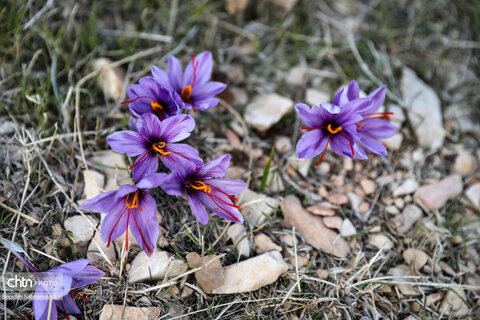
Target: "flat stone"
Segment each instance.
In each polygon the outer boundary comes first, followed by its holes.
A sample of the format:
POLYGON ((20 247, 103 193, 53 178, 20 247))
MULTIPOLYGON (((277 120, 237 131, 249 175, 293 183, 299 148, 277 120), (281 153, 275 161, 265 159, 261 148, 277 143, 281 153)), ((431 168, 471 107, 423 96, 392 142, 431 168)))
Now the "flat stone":
POLYGON ((472 203, 475 208, 479 208, 480 206, 480 183, 478 182, 468 187, 468 188, 465 193, 466 198, 472 203))
POLYGON ((280 136, 275 139, 274 148, 275 146, 275 151, 279 152, 286 153, 292 149, 292 146, 290 138, 285 136, 280 136))
POLYGON ((240 205, 242 209, 242 214, 246 222, 252 227, 257 227, 261 225, 266 219, 265 215, 270 216, 281 205, 277 199, 265 196, 265 195, 257 193, 249 189, 245 189, 240 197, 241 201, 240 205))
POLYGON ((368 244, 373 246, 378 249, 382 249, 386 251, 387 251, 391 250, 394 246, 394 245, 393 241, 389 239, 386 235, 382 234, 373 234, 368 238, 367 242, 368 244))
POLYGON ((90 160, 91 161, 101 166, 106 179, 104 187, 104 191, 108 191, 117 190, 121 185, 126 184, 135 184, 130 175, 126 161, 125 156, 119 153, 110 150, 108 151, 102 151, 96 152, 90 160))
POLYGON ((266 235, 267 234, 260 233, 255 236, 254 240, 255 244, 255 251, 260 254, 274 250, 279 252, 282 251, 282 247, 274 243, 271 238, 266 235))
POLYGON ((380 140, 386 145, 387 148, 395 151, 400 149, 402 145, 403 139, 403 134, 399 132, 398 132, 389 138, 383 139, 380 140))
POLYGON ((282 203, 282 211, 285 219, 284 224, 289 227, 294 226, 302 236, 306 242, 315 248, 342 258, 346 257, 349 251, 349 244, 342 238, 340 238, 336 232, 326 227, 322 221, 321 217, 310 215, 302 206, 298 198, 294 196, 287 196, 282 203))
POLYGON ((308 212, 318 216, 322 216, 329 217, 334 216, 335 212, 329 205, 325 205, 320 204, 316 205, 315 205, 307 207, 306 209, 308 212))
POLYGON ((340 217, 336 216, 333 216, 329 217, 325 217, 323 218, 323 222, 327 228, 334 229, 340 230, 340 228, 342 225, 343 219, 340 217))
POLYGON ((421 203, 430 210, 439 209, 444 206, 447 201, 456 197, 463 192, 463 184, 461 176, 458 174, 453 174, 449 176, 436 183, 431 184, 422 186, 415 192, 414 197, 415 202, 419 202, 421 203))
POLYGON ((344 237, 348 237, 356 234, 357 232, 357 231, 353 224, 349 219, 344 219, 340 228, 340 234, 344 237))
POLYGON ((443 126, 442 113, 440 100, 434 90, 417 77, 414 71, 404 66, 401 82, 401 90, 407 109, 407 113, 418 142, 420 146, 429 148, 436 150, 442 146, 445 136, 445 132, 443 126))
POLYGON ((293 67, 286 73, 285 78, 285 79, 288 84, 295 85, 303 85, 306 80, 306 74, 308 70, 307 66, 305 65, 300 64, 293 67))
POLYGON ((195 276, 197 283, 201 289, 207 293, 211 293, 213 290, 218 288, 224 285, 225 281, 224 274, 224 270, 219 259, 218 259, 216 255, 208 255, 202 258, 195 252, 190 252, 186 257, 188 264, 190 268, 196 268, 204 266, 204 268, 199 270, 195 272, 195 276))
POLYGON ((452 286, 452 289, 456 291, 454 292, 450 290, 446 291, 446 294, 439 308, 439 312, 447 316, 458 317, 464 317, 471 314, 471 309, 462 301, 467 301, 467 297, 463 288, 456 286, 452 286))
POLYGON ((424 251, 413 248, 411 248, 404 251, 403 256, 404 259, 407 264, 413 266, 416 270, 420 270, 427 262, 429 257, 428 256, 424 251))
POLYGON ((105 96, 110 99, 115 100, 120 99, 122 93, 125 80, 125 73, 123 69, 119 67, 111 67, 110 65, 113 61, 106 58, 100 58, 93 61, 93 69, 100 72, 97 79, 98 86, 103 90, 105 96))
POLYGON ((87 219, 81 215, 76 215, 66 219, 64 224, 65 228, 68 232, 67 234, 74 243, 77 243, 89 241, 94 236, 95 228, 98 222, 94 217, 86 215, 87 219))
POLYGON ((338 205, 342 205, 348 203, 348 199, 346 195, 342 194, 332 194, 328 196, 328 201, 333 204, 338 205))
POLYGON ((244 117, 247 124, 256 129, 263 132, 269 129, 278 122, 287 113, 293 109, 294 103, 289 98, 283 97, 275 93, 265 94, 256 96, 251 103, 248 104, 246 108, 244 117))
POLYGON ((157 307, 145 307, 143 308, 126 306, 122 316, 123 305, 105 305, 103 308, 99 318, 101 320, 155 320, 159 318, 161 314, 161 309, 157 307))
POLYGON ((392 104, 388 106, 388 111, 393 113, 394 114, 390 116, 390 123, 394 125, 398 128, 401 128, 403 124, 406 119, 405 113, 401 107, 395 104, 392 104))
MULTIPOLYGON (((390 269, 388 272, 390 275, 399 277, 412 276, 414 275, 408 266, 402 264, 390 269)), ((412 285, 404 284, 396 284, 397 287, 403 295, 408 296, 415 296, 420 294, 420 292, 418 288, 412 285)))
POLYGON ((324 91, 312 88, 310 88, 306 90, 306 100, 307 104, 311 105, 315 105, 317 106, 330 100, 330 94, 324 91))
POLYGON ((232 241, 239 256, 250 257, 250 243, 247 235, 245 226, 241 224, 234 224, 229 227, 227 231, 227 235, 232 241))
POLYGON ((104 189, 103 190, 105 183, 105 179, 104 175, 94 170, 83 170, 84 182, 84 188, 83 192, 84 196, 84 199, 90 199, 102 193, 104 189))
POLYGON ((403 195, 414 193, 419 187, 418 181, 414 180, 416 179, 410 178, 406 180, 399 186, 397 187, 393 190, 393 196, 396 197, 403 195))
POLYGON ((360 183, 360 185, 367 196, 368 195, 373 194, 375 191, 377 187, 376 183, 373 181, 369 179, 363 179, 360 183))
POLYGON ((477 163, 475 157, 470 153, 466 151, 460 151, 456 158, 455 162, 453 166, 453 171, 463 176, 464 177, 472 173, 477 167, 477 163))
POLYGON ((410 230, 413 225, 421 218, 423 214, 421 209, 415 205, 408 205, 403 211, 402 213, 396 216, 390 220, 393 226, 397 231, 401 235, 405 234, 406 232, 410 230))
POLYGON ((146 280, 163 280, 167 274, 168 278, 180 275, 186 272, 188 268, 186 264, 181 260, 177 258, 171 253, 164 251, 158 251, 157 248, 149 258, 143 250, 135 257, 131 264, 131 267, 128 273, 128 282, 133 283, 146 280))
POLYGON ((284 262, 281 254, 277 251, 270 251, 260 255, 226 267, 224 269, 225 284, 223 286, 213 290, 213 294, 229 294, 255 291, 262 287, 273 283, 284 273, 288 270, 288 265, 284 262))

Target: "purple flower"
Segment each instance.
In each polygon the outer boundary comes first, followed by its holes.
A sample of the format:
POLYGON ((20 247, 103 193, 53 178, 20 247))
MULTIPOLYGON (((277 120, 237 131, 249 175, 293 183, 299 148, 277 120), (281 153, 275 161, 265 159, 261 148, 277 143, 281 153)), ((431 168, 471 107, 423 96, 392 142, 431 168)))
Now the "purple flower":
POLYGON ((363 118, 355 111, 368 107, 371 103, 370 99, 355 99, 341 108, 337 104, 323 103, 318 106, 310 107, 304 104, 297 104, 295 107, 301 119, 308 127, 302 127, 300 129, 311 130, 303 135, 296 147, 296 153, 299 158, 310 159, 322 153, 320 160, 314 165, 316 166, 322 161, 329 144, 334 152, 340 155, 355 158, 357 147, 355 143, 357 139, 357 124, 355 124, 363 118))
POLYGON ((57 319, 57 308, 62 309, 65 313, 68 320, 68 314, 80 314, 81 312, 77 306, 71 294, 81 298, 88 302, 88 299, 71 290, 72 289, 83 287, 96 281, 104 275, 102 271, 93 266, 88 265, 89 259, 84 259, 71 262, 60 265, 44 272, 40 272, 22 257, 17 251, 10 250, 18 259, 22 261, 29 270, 34 273, 38 273, 37 280, 33 302, 33 310, 36 320, 53 320, 57 319))
MULTIPOLYGON (((378 112, 379 108, 383 105, 387 86, 383 85, 368 95, 372 102, 370 106, 358 108, 357 112, 362 116, 361 120, 357 122, 357 142, 365 148, 374 153, 379 155, 386 156, 387 152, 386 148, 382 142, 377 140, 392 137, 398 129, 387 121, 393 113, 389 112, 378 112)), ((342 108, 347 108, 349 102, 359 98, 359 87, 357 81, 353 80, 349 83, 346 93, 343 87, 335 97, 334 102, 342 108)), ((357 150, 359 158, 366 159, 367 156, 364 150, 359 147, 357 150)))
POLYGON ((162 85, 152 77, 144 77, 139 80, 139 84, 130 85, 127 90, 127 94, 131 100, 120 103, 123 104, 130 103, 129 109, 132 115, 139 117, 144 114, 151 113, 157 116, 162 121, 180 113, 180 107, 183 103, 177 93, 162 85))
POLYGON ((213 179, 217 177, 224 177, 230 161, 230 156, 226 155, 214 159, 201 167, 197 169, 192 163, 185 163, 185 165, 178 168, 163 181, 162 186, 167 194, 181 196, 186 193, 192 212, 201 224, 207 224, 209 217, 206 208, 224 219, 238 223, 243 223, 243 217, 239 211, 240 207, 236 205, 231 201, 238 201, 233 195, 241 193, 247 185, 242 181, 230 179, 213 179))
POLYGON ((189 145, 176 143, 190 136, 190 132, 195 128, 195 122, 193 118, 187 115, 177 115, 162 121, 151 114, 143 114, 136 124, 138 132, 132 131, 122 131, 114 133, 107 137, 107 141, 112 149, 121 153, 126 153, 129 157, 139 156, 135 162, 129 169, 133 169, 133 177, 137 181, 143 177, 155 172, 158 167, 158 157, 162 161, 165 166, 173 170, 181 163, 185 161, 192 161, 195 165, 199 166, 204 162, 198 155, 198 151, 189 145))
POLYGON ((214 107, 218 104, 219 99, 213 97, 227 88, 225 83, 209 81, 212 72, 213 64, 212 54, 208 50, 197 55, 193 55, 191 61, 183 73, 181 64, 179 60, 173 56, 169 56, 168 63, 168 74, 164 71, 154 66, 152 70, 153 77, 164 87, 170 88, 180 96, 184 103, 183 108, 188 109, 192 108, 196 113, 196 109, 203 111, 214 107))
POLYGON ((126 242, 126 250, 128 250, 128 229, 129 227, 134 237, 140 245, 143 250, 150 256, 153 252, 156 245, 159 232, 159 224, 157 218, 157 206, 153 197, 146 191, 159 186, 162 182, 166 175, 165 173, 154 173, 142 179, 135 185, 122 185, 118 190, 105 192, 83 203, 79 208, 107 214, 103 220, 100 228, 101 238, 109 246, 111 242, 126 232, 127 237, 126 242))

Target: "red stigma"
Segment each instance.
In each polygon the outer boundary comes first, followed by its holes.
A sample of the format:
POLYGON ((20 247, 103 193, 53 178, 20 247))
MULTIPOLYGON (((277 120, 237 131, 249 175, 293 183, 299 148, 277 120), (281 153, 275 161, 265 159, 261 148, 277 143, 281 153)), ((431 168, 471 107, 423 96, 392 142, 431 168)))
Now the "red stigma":
POLYGON ((327 141, 324 151, 323 151, 320 159, 315 165, 316 168, 322 161, 325 155, 326 151, 328 147, 329 142, 331 137, 331 134, 330 134, 327 141))
POLYGON ((31 311, 25 315, 19 318, 19 320, 23 319, 27 317, 33 313, 33 310, 31 311))
POLYGON ((142 240, 144 244, 147 249, 148 253, 150 254, 152 251, 147 244, 142 231, 141 230, 139 226, 133 210, 132 208, 131 212, 134 219, 134 221, 140 233, 142 240))
POLYGON ((69 316, 68 315, 65 307, 63 303, 63 299, 61 299, 60 302, 64 312, 66 316, 66 319, 69 320, 69 316))
POLYGON ((78 297, 79 297, 85 301, 88 302, 90 301, 85 297, 84 297, 81 295, 77 293, 72 290, 70 290, 70 294, 71 293, 77 296, 78 297))

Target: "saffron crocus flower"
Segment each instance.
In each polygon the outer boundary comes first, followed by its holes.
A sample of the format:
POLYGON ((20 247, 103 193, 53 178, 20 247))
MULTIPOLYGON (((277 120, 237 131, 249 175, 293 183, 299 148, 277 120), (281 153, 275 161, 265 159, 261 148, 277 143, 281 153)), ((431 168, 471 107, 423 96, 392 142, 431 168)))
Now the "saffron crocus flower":
POLYGON ((178 94, 179 94, 184 104, 183 108, 203 111, 217 106, 220 99, 213 97, 221 92, 226 88, 226 84, 219 82, 209 81, 210 79, 213 67, 213 61, 211 52, 205 51, 197 55, 192 55, 192 60, 187 66, 183 73, 180 61, 173 56, 169 56, 168 61, 168 74, 164 71, 154 66, 152 70, 153 77, 163 86, 170 88, 178 94))
MULTIPOLYGON (((372 102, 370 106, 358 108, 357 112, 362 116, 361 120, 357 122, 357 130, 358 138, 357 142, 366 149, 378 155, 387 156, 387 151, 385 146, 379 139, 389 138, 394 135, 397 130, 395 126, 389 123, 388 118, 394 113, 388 112, 378 112, 384 101, 387 86, 383 85, 368 95, 372 102)), ((359 87, 357 81, 353 80, 349 83, 346 93, 343 87, 337 94, 334 101, 342 108, 347 106, 349 102, 359 98, 359 87)), ((358 157, 366 159, 368 157, 362 148, 358 147, 358 157)))
POLYGON ((63 310, 68 320, 68 314, 80 314, 81 312, 74 300, 74 296, 79 297, 88 302, 86 298, 71 290, 79 288, 95 282, 103 276, 105 273, 93 266, 88 265, 89 261, 88 259, 79 260, 63 264, 41 273, 20 255, 17 251, 10 250, 32 273, 39 273, 33 301, 33 311, 36 320, 57 320, 57 308, 63 310))
POLYGON ((139 84, 130 85, 127 90, 128 95, 131 100, 120 103, 123 104, 130 104, 129 109, 132 115, 136 117, 139 117, 144 114, 149 114, 151 113, 155 115, 162 121, 180 113, 180 107, 183 103, 178 94, 167 87, 162 86, 160 83, 151 77, 144 77, 139 80, 139 84))
POLYGON ((241 193, 247 185, 242 181, 230 179, 222 179, 219 177, 224 177, 230 161, 230 156, 226 155, 214 159, 197 169, 192 163, 187 163, 176 170, 165 179, 162 185, 167 194, 181 196, 186 194, 188 200, 193 214, 201 224, 207 224, 209 217, 206 208, 224 219, 238 223, 243 223, 243 218, 239 210, 241 208, 232 202, 238 200, 232 196, 241 193))
POLYGON ((297 104, 295 108, 301 119, 308 127, 302 127, 300 129, 311 130, 304 134, 298 143, 296 149, 297 157, 305 159, 309 159, 321 154, 321 159, 316 163, 315 167, 322 161, 329 144, 334 152, 340 155, 352 158, 355 158, 356 154, 355 149, 358 149, 354 141, 358 139, 357 134, 357 124, 355 124, 363 118, 355 111, 368 107, 371 103, 371 99, 355 99, 341 108, 337 105, 328 103, 323 103, 318 106, 314 106, 311 108, 305 104, 297 104))
POLYGON ((114 133, 107 137, 107 141, 112 149, 118 152, 127 154, 129 157, 139 156, 135 162, 129 169, 133 169, 133 176, 136 181, 140 180, 141 178, 157 171, 159 158, 168 169, 174 170, 178 164, 184 161, 191 161, 198 167, 204 162, 198 155, 198 151, 189 145, 176 143, 188 137, 195 126, 195 122, 193 118, 187 115, 180 114, 161 121, 155 116, 151 114, 143 114, 136 124, 138 132, 132 131, 122 131, 114 133))
POLYGON ((159 232, 159 225, 157 217, 157 206, 155 200, 147 191, 160 185, 165 177, 165 173, 154 173, 142 179, 135 185, 122 185, 118 190, 105 192, 83 203, 80 207, 81 209, 104 213, 106 214, 101 224, 100 231, 102 240, 109 246, 111 242, 126 232, 126 250, 128 250, 128 230, 129 228, 142 249, 150 256, 153 252, 156 245, 159 232))

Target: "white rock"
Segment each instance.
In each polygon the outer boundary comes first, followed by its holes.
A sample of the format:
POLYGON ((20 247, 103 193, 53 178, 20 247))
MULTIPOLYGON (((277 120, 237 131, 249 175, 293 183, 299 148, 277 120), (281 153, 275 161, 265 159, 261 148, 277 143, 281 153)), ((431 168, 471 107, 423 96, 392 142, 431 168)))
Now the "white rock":
POLYGON ((155 250, 151 257, 148 257, 146 253, 142 251, 135 257, 131 264, 131 267, 128 273, 128 282, 132 283, 151 279, 156 280, 164 279, 166 274, 169 277, 174 277, 183 274, 188 268, 184 262, 168 252, 155 250))
POLYGON ((262 233, 260 233, 256 235, 254 239, 255 243, 255 250, 258 254, 263 253, 274 250, 278 251, 282 251, 282 247, 274 243, 271 239, 271 238, 266 235, 262 233))
POLYGON ((85 199, 90 199, 98 195, 103 192, 103 188, 105 183, 105 179, 104 175, 94 170, 85 170, 83 171, 84 181, 84 189, 83 193, 85 199))
POLYGON ((470 308, 461 300, 467 301, 466 295, 464 289, 456 286, 452 286, 452 288, 455 292, 448 290, 445 297, 440 306, 439 312, 447 316, 460 317, 465 317, 471 313, 470 308))
POLYGON ((100 58, 93 61, 93 66, 94 70, 100 72, 97 81, 99 86, 103 91, 106 97, 115 100, 120 99, 124 84, 125 80, 125 72, 119 67, 112 67, 109 65, 113 62, 111 60, 104 58, 100 58))
POLYGON ((236 245, 235 249, 237 250, 239 256, 249 257, 250 255, 250 245, 245 226, 241 224, 234 224, 229 227, 227 231, 227 235, 232 241, 234 245, 236 245))
POLYGON ((293 109, 294 102, 288 98, 279 95, 275 93, 265 94, 256 96, 251 103, 248 104, 246 108, 244 117, 246 122, 252 127, 260 131, 266 131, 279 121, 288 112, 293 109))
POLYGON ((419 187, 419 186, 418 182, 414 179, 412 178, 408 178, 410 179, 405 180, 402 184, 393 190, 393 196, 396 197, 403 195, 414 193, 419 187))
POLYGON ((113 245, 106 247, 106 245, 101 238, 99 232, 97 232, 92 240, 89 245, 87 252, 87 257, 90 261, 90 264, 95 266, 101 269, 106 270, 104 269, 109 267, 107 262, 101 253, 100 248, 110 261, 114 265, 117 259, 115 249, 113 245))
POLYGON ((88 218, 86 219, 81 215, 76 215, 66 219, 64 224, 65 228, 69 233, 68 234, 71 239, 74 243, 85 242, 83 241, 88 241, 93 237, 95 230, 95 226, 99 223, 94 217, 90 216, 85 216, 88 218))
POLYGON ((466 176, 473 172, 476 168, 477 167, 477 163, 475 157, 469 152, 461 150, 457 156, 453 167, 453 171, 465 177, 466 176))
POLYGON ((476 208, 480 207, 480 182, 479 182, 472 185, 466 190, 465 195, 467 198, 474 206, 476 208))
POLYGON ((420 146, 430 148, 436 150, 442 146, 445 136, 445 132, 443 128, 442 115, 440 100, 434 90, 417 77, 414 71, 408 68, 404 67, 401 82, 401 91, 408 109, 407 111, 409 119, 412 124, 417 140, 420 146))
POLYGON ((381 139, 381 140, 387 147, 388 148, 395 151, 400 149, 403 141, 403 137, 402 133, 398 132, 391 137, 386 139, 381 139))
POLYGON ((299 159, 295 154, 291 156, 290 156, 287 161, 287 165, 296 170, 304 177, 308 177, 308 172, 311 166, 313 159, 299 159))
POLYGON ((114 305, 106 304, 103 308, 99 318, 99 320, 154 320, 159 318, 161 314, 161 309, 157 307, 143 307, 145 308, 127 306, 119 305, 114 305))
POLYGON ((415 269, 416 270, 420 270, 427 262, 429 257, 428 256, 424 251, 413 248, 408 249, 403 252, 403 257, 405 261, 408 265, 413 265, 415 269))
POLYGON ((468 104, 466 105, 452 105, 447 108, 445 112, 445 116, 449 121, 451 123, 452 127, 463 132, 468 132, 480 136, 480 120, 476 117, 472 117, 473 108, 468 104))
POLYGON ((395 104, 392 104, 388 106, 388 111, 393 113, 394 114, 390 116, 390 122, 394 125, 399 129, 401 128, 403 123, 406 119, 403 109, 399 106, 395 104))
POLYGON ((463 184, 461 176, 458 174, 453 174, 438 182, 422 186, 415 192, 414 197, 415 202, 421 203, 430 210, 440 209, 448 200, 456 197, 463 192, 463 184))
POLYGON ((397 232, 401 235, 405 233, 410 230, 414 223, 415 223, 423 216, 421 209, 415 205, 408 205, 403 211, 402 213, 394 217, 391 221, 394 228, 396 228, 397 232))
POLYGON ((369 195, 374 193, 377 187, 375 182, 369 179, 363 179, 360 183, 361 186, 365 194, 369 195))
POLYGON ((263 254, 226 267, 224 269, 225 284, 223 286, 213 290, 213 294, 230 294, 254 291, 262 287, 270 284, 276 281, 278 277, 288 270, 288 265, 284 262, 281 254, 277 251, 270 251, 263 254))
POLYGON ((283 136, 279 136, 275 141, 274 147, 275 145, 275 151, 285 153, 291 150, 292 146, 291 142, 289 137, 283 136))
MULTIPOLYGON (((393 275, 391 276, 399 277, 398 279, 394 279, 394 280, 403 281, 402 277, 409 276, 413 276, 413 275, 410 269, 407 265, 402 264, 390 269, 387 273, 393 275)), ((420 292, 418 288, 414 286, 405 284, 398 284, 396 285, 402 294, 406 296, 415 296, 420 294, 420 292)))
POLYGON ((303 85, 306 80, 306 74, 308 69, 307 66, 303 65, 296 65, 289 70, 286 75, 286 79, 285 79, 288 84, 295 85, 303 85))
POLYGON ((382 249, 386 251, 387 251, 391 250, 394 246, 394 245, 393 241, 383 234, 374 234, 369 237, 367 242, 368 244, 373 246, 378 249, 382 249))
POLYGON ((1 117, 0 120, 0 135, 6 135, 15 132, 15 124, 12 122, 14 121, 9 121, 7 117, 1 117))
POLYGON ((125 160, 125 156, 121 154, 117 153, 113 151, 100 151, 95 153, 93 157, 89 160, 103 167, 103 171, 106 179, 104 188, 106 192, 107 191, 117 190, 120 185, 127 184, 134 184, 132 179, 128 170, 128 166, 125 160))
MULTIPOLYGON (((229 87, 233 94, 235 98, 234 106, 240 106, 245 105, 248 101, 248 96, 246 92, 243 88, 233 87, 229 87)), ((243 132, 243 128, 242 127, 241 132, 243 132)))
POLYGON ((357 230, 349 219, 345 219, 342 223, 341 227, 340 228, 340 234, 344 237, 348 237, 356 234, 357 232, 357 230))
POLYGON ((319 90, 311 88, 310 88, 306 90, 306 100, 307 104, 311 106, 314 105, 318 106, 322 103, 328 102, 330 99, 330 94, 326 92, 319 90))
POLYGON ((241 201, 240 205, 242 208, 242 214, 245 220, 253 227, 257 227, 261 225, 266 219, 265 215, 270 216, 280 205, 278 200, 255 192, 247 189, 241 194, 241 201))

